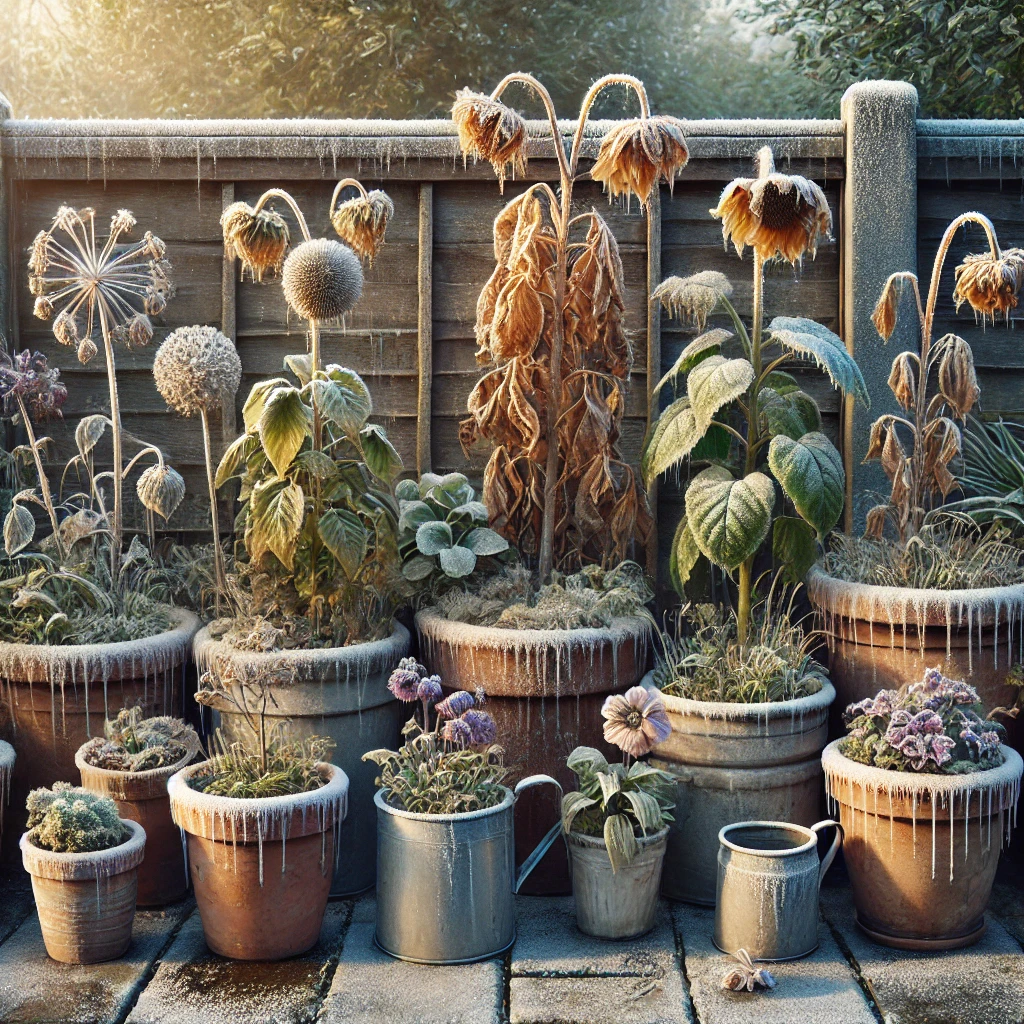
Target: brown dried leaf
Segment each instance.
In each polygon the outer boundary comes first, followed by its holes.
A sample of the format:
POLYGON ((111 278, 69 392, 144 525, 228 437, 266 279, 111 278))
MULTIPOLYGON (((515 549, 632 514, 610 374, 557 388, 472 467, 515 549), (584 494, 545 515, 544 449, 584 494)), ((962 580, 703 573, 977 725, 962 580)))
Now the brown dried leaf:
POLYGON ((908 410, 913 408, 917 400, 917 381, 918 357, 913 352, 902 352, 893 361, 890 375, 887 383, 901 406, 908 410))
POLYGON ((943 354, 939 363, 938 378, 939 388, 943 396, 959 418, 964 421, 980 396, 980 389, 978 385, 971 348, 965 340, 955 335, 947 335, 936 344, 943 348, 943 354))

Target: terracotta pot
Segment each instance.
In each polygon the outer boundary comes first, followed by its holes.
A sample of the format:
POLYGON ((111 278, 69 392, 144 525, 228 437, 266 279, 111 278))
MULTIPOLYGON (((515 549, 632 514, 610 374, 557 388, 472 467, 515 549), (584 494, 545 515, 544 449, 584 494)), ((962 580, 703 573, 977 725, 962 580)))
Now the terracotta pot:
POLYGON ((186 834, 190 873, 207 945, 216 954, 240 960, 279 960, 306 952, 318 941, 329 893, 338 832, 345 815, 349 783, 346 773, 332 763, 319 765, 326 784, 316 791, 277 797, 246 799, 212 796, 190 788, 189 781, 210 763, 201 762, 178 771, 168 783, 172 817, 186 834))
POLYGON ((844 854, 853 892, 857 923, 873 941, 900 949, 928 951, 963 947, 978 941, 985 932, 985 916, 1002 844, 1007 837, 1018 796, 1024 764, 1016 751, 1005 746, 1002 766, 970 775, 949 776, 884 770, 854 762, 840 754, 838 740, 827 746, 822 757, 828 795, 845 831, 844 854))
POLYGON ((145 831, 136 821, 122 820, 133 834, 127 841, 111 849, 88 853, 55 853, 35 846, 23 834, 20 844, 25 869, 30 873, 38 917, 47 953, 56 961, 71 964, 89 964, 117 959, 126 952, 130 944, 136 904, 137 869, 143 858, 146 841, 145 831))
MULTIPOLYGON (((620 618, 608 629, 549 630, 514 630, 475 626, 450 621, 429 608, 416 615, 422 658, 431 670, 441 676, 447 690, 483 691, 487 698, 486 709, 496 721, 499 741, 507 749, 512 781, 534 774, 552 775, 566 790, 575 786, 575 776, 566 768, 566 757, 580 744, 594 747, 617 759, 622 753, 604 743, 601 709, 606 695, 635 685, 644 673, 649 657, 650 625, 640 618, 620 618)), ((522 861, 560 817, 559 803, 550 792, 529 792, 518 801, 515 810, 516 857, 522 861)), ((563 894, 571 891, 567 852, 562 844, 555 844, 524 885, 524 894, 563 894)))
POLYGON ((828 710, 835 697, 835 689, 827 681, 818 693, 794 700, 754 704, 737 704, 694 701, 660 693, 650 672, 642 684, 662 696, 673 729, 667 740, 653 749, 650 763, 676 777, 675 801, 662 880, 662 892, 666 897, 709 906, 715 905, 718 867, 719 833, 722 827, 740 821, 782 821, 809 827, 821 818, 821 783, 820 752, 826 741, 828 710))
POLYGON ((0 732, 16 749, 21 764, 12 786, 7 825, 8 841, 25 829, 25 798, 29 790, 76 778, 75 752, 91 737, 103 735, 104 720, 126 706, 140 705, 147 716, 182 713, 184 678, 191 661, 191 641, 200 625, 196 615, 182 609, 169 609, 174 628, 155 637, 123 643, 56 646, 0 643, 0 732))
MULTIPOLYGON (((285 663, 295 668, 296 681, 286 687, 270 687, 272 700, 266 711, 267 726, 279 726, 287 739, 300 740, 316 735, 328 736, 336 743, 332 758, 349 779, 348 814, 341 828, 331 896, 350 896, 366 890, 374 885, 377 818, 374 803, 378 766, 360 759, 367 750, 396 747, 409 709, 396 700, 387 687, 388 676, 410 647, 410 632, 396 621, 392 635, 386 639, 338 648, 257 653, 240 651, 212 638, 206 628, 200 631, 195 640, 195 657, 203 671, 217 661, 243 662, 257 667, 285 663)), ((245 718, 230 700, 223 699, 213 705, 227 740, 251 742, 253 733, 245 718)), ((238 690, 233 697, 241 703, 245 699, 238 690)))
POLYGON ((200 751, 199 738, 192 733, 189 752, 175 764, 139 772, 112 771, 89 764, 83 756, 86 744, 77 752, 75 760, 81 776, 82 786, 91 791, 112 798, 118 806, 120 817, 138 822, 144 828, 147 839, 144 859, 138 869, 137 905, 143 907, 158 907, 177 900, 184 896, 188 888, 188 873, 179 828, 172 822, 167 786, 169 778, 193 760, 200 751))
MULTIPOLYGON (((844 731, 841 715, 847 705, 873 695, 881 689, 893 689, 921 680, 926 669, 937 667, 948 677, 967 681, 976 687, 986 709, 1012 705, 1016 691, 1004 683, 1010 667, 1024 655, 1024 585, 967 591, 918 590, 849 583, 829 576, 816 565, 807 576, 807 592, 829 646, 830 676, 838 692, 830 723, 831 736, 840 737, 844 731)), ((1024 722, 1006 721, 1009 744, 1019 748, 1024 737, 1024 722)))

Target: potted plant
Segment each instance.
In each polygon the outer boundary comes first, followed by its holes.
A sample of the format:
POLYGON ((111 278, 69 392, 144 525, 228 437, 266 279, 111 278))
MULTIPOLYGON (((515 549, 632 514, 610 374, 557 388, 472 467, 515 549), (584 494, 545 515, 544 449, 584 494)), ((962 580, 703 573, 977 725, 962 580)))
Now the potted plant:
POLYGON ((78 751, 75 758, 85 790, 112 798, 122 818, 137 821, 144 828, 147 839, 145 856, 138 870, 137 904, 144 907, 161 906, 183 897, 188 889, 188 875, 180 834, 171 817, 167 786, 170 777, 193 760, 200 750, 199 738, 192 727, 173 717, 144 718, 142 708, 134 707, 120 710, 115 719, 105 722, 104 736, 87 741, 78 751))
POLYGON ((685 462, 709 464, 687 483, 684 512, 672 541, 670 568, 673 585, 685 601, 685 585, 700 557, 735 577, 735 608, 685 607, 675 636, 664 636, 662 655, 644 685, 662 692, 672 733, 655 748, 651 764, 671 772, 678 780, 663 881, 665 895, 707 905, 715 902, 719 829, 738 820, 781 820, 809 826, 819 819, 819 755, 827 736, 827 712, 835 694, 794 612, 795 590, 784 591, 801 579, 842 512, 846 485, 842 457, 822 430, 818 405, 782 367, 793 358, 811 360, 848 397, 868 403, 863 377, 838 336, 807 318, 777 316, 765 328, 763 294, 766 263, 783 260, 793 263, 816 251, 819 238, 829 234, 832 216, 822 189, 804 177, 776 172, 770 147, 759 150, 757 178, 738 178, 727 186, 713 215, 722 219, 724 236, 741 256, 747 245, 753 249, 753 308, 749 331, 732 302, 733 287, 725 275, 713 270, 665 280, 653 293, 670 315, 693 321, 700 334, 685 347, 656 390, 685 381, 685 390, 662 411, 645 443, 642 465, 647 482, 685 462), (759 598, 755 562, 769 540, 778 575, 759 598), (715 314, 724 314, 733 330, 707 325, 715 314))
POLYGON ((219 729, 214 734, 210 759, 180 769, 167 783, 172 818, 185 835, 191 879, 207 945, 217 954, 243 960, 279 960, 306 952, 318 941, 340 844, 339 831, 346 812, 349 783, 345 771, 327 761, 334 744, 329 738, 316 736, 290 741, 279 723, 267 723, 266 710, 272 706, 276 689, 289 684, 294 668, 285 661, 258 667, 229 659, 203 674, 196 700, 206 706, 233 705, 248 731, 243 741, 229 741, 219 729))
POLYGON ((673 776, 636 759, 648 753, 655 743, 666 738, 671 730, 662 698, 639 686, 607 698, 603 710, 605 739, 623 750, 623 762, 610 764, 602 753, 592 748, 579 746, 568 758, 568 767, 578 778, 578 789, 562 796, 562 826, 569 849, 577 925, 584 933, 612 940, 638 937, 654 927, 672 805, 673 776))
MULTIPOLYGON (((239 480, 241 508, 235 522, 238 542, 224 596, 227 614, 199 633, 194 649, 201 668, 230 664, 238 677, 288 664, 289 672, 278 676, 265 714, 279 724, 282 737, 294 743, 321 733, 334 741, 339 764, 350 779, 349 806, 332 893, 339 895, 363 891, 374 883, 374 771, 359 760, 361 750, 395 742, 401 724, 386 687, 390 667, 409 650, 409 632, 393 618, 406 590, 398 549, 399 507, 392 488, 403 463, 381 427, 371 421, 371 394, 357 373, 322 359, 321 326, 347 314, 362 293, 363 273, 357 253, 342 241, 311 238, 301 210, 287 193, 271 188, 252 207, 238 202, 226 210, 222 221, 226 246, 256 279, 278 268, 288 307, 308 322, 309 352, 285 358, 292 380, 282 376, 255 383, 243 407, 244 433, 227 448, 215 473, 214 488, 239 480), (286 203, 305 239, 288 252, 289 230, 284 218, 266 205, 276 198, 286 203)), ((386 196, 345 179, 335 190, 335 199, 350 185, 360 194, 332 208, 333 226, 368 259, 383 240, 391 205, 386 196)), ((215 695, 211 699, 229 744, 245 739, 248 727, 238 706, 215 695)))
POLYGON ((138 536, 126 537, 125 484, 133 471, 151 461, 136 478, 136 493, 144 514, 137 525, 153 540, 155 514, 167 520, 184 496, 184 482, 156 447, 139 441, 122 430, 114 347, 141 348, 153 339, 151 316, 161 313, 172 291, 163 242, 148 232, 138 241, 125 242, 137 222, 127 209, 114 214, 105 238, 93 210, 61 206, 51 227, 35 237, 28 262, 37 317, 52 321, 56 341, 76 349, 80 362, 87 363, 102 346, 107 373, 109 412, 84 416, 75 429, 77 452, 64 469, 58 486, 49 479, 45 456, 50 439, 36 435, 35 422, 59 412, 67 393, 56 372, 39 353, 25 352, 0 366, 4 413, 15 418, 28 438, 16 453, 34 464, 37 487, 21 489, 4 521, 4 544, 9 559, 0 593, 4 641, 0 646, 0 677, 4 683, 0 718, 22 760, 15 794, 75 775, 74 753, 112 713, 109 706, 143 705, 148 714, 167 714, 181 709, 181 669, 187 662, 198 619, 188 611, 167 605, 167 580, 138 536), (30 550, 37 529, 33 506, 42 512, 49 534, 30 550), (103 469, 102 440, 110 429, 113 462, 103 469), (127 446, 139 448, 129 460, 127 446))
POLYGON ((887 500, 868 511, 864 537, 837 537, 832 548, 807 576, 807 590, 828 640, 832 676, 842 705, 865 698, 880 688, 898 688, 936 664, 953 678, 970 678, 988 707, 1008 703, 1014 695, 1003 683, 1019 640, 1024 604, 1024 570, 1018 552, 990 531, 964 524, 964 516, 946 516, 940 505, 959 487, 955 472, 962 447, 961 426, 980 397, 970 345, 952 332, 934 340, 933 327, 943 268, 955 233, 970 224, 980 225, 987 235, 988 253, 967 256, 955 272, 954 300, 958 309, 964 302, 985 319, 1014 308, 1024 276, 1024 250, 1001 250, 991 221, 973 211, 957 217, 945 228, 924 300, 916 274, 901 272, 889 276, 874 312, 874 323, 884 341, 892 335, 904 296, 912 295, 920 328, 918 349, 897 354, 888 380, 901 412, 880 416, 872 426, 867 459, 879 461, 893 486, 887 500))
POLYGON ((1019 753, 1002 743, 1002 725, 982 716, 978 692, 973 686, 946 678, 937 667, 926 671, 921 682, 882 692, 848 707, 843 715, 849 733, 828 745, 822 757, 829 800, 838 811, 845 833, 844 855, 852 886, 858 924, 873 941, 897 948, 930 951, 974 944, 985 932, 984 916, 1004 839, 1008 839, 1024 767, 1019 753))
POLYGON ((514 878, 513 808, 518 792, 543 782, 557 783, 546 775, 520 780, 514 792, 501 784, 507 772, 494 721, 471 693, 457 690, 442 700, 442 680, 411 658, 403 659, 390 678, 389 685, 396 698, 418 710, 402 730, 406 741, 398 751, 382 749, 366 752, 364 759, 380 768, 375 802, 378 814, 376 940, 379 947, 396 958, 420 963, 443 964, 467 963, 494 957, 507 950, 515 940, 513 895, 558 835, 559 824, 551 828, 514 878))
POLYGON ((145 852, 146 834, 138 822, 120 819, 113 800, 59 781, 50 789, 33 790, 27 799, 28 827, 20 842, 24 867, 31 877, 37 912, 47 953, 59 963, 86 964, 116 959, 128 951, 135 911, 137 870, 145 852))

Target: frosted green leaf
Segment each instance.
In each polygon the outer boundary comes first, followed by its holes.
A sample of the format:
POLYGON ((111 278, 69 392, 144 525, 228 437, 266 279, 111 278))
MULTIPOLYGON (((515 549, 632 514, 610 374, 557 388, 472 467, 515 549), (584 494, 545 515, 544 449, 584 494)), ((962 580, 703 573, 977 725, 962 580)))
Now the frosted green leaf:
POLYGON ((719 409, 744 394, 755 379, 754 367, 744 358, 728 359, 718 355, 709 357, 694 368, 687 377, 687 391, 697 424, 703 434, 719 409))
POLYGON ((765 387, 759 393, 759 407, 771 435, 783 434, 795 440, 810 432, 819 430, 821 425, 820 413, 814 400, 803 391, 794 390, 781 394, 773 389, 765 387))
POLYGON ((240 469, 251 451, 254 441, 251 435, 243 434, 234 441, 225 451, 217 468, 214 487, 218 489, 224 486, 230 479, 239 474, 240 469))
POLYGON ((473 500, 460 505, 453 509, 447 517, 450 521, 452 517, 467 515, 474 521, 485 523, 489 520, 489 514, 485 504, 479 501, 473 500))
POLYGON ((861 371, 839 337, 819 323, 806 318, 776 317, 770 323, 768 329, 771 340, 800 356, 811 360, 827 373, 835 387, 858 400, 867 408, 871 403, 861 371))
POLYGON ((285 476, 304 440, 310 435, 312 423, 310 411, 303 402, 299 389, 283 387, 274 391, 267 399, 258 422, 260 440, 265 453, 279 476, 285 476))
POLYGON ((620 814, 613 814, 606 818, 604 828, 604 837, 614 874, 621 867, 629 864, 635 857, 638 850, 638 845, 634 836, 632 824, 626 815, 620 814))
POLYGON ((436 521, 436 517, 432 509, 426 503, 418 500, 411 501, 400 500, 400 511, 399 530, 417 529, 425 523, 436 521))
POLYGON ((684 585, 688 581, 693 568, 700 556, 700 550, 690 528, 685 512, 681 517, 674 536, 670 553, 669 566, 670 581, 673 588, 680 597, 684 596, 684 585))
POLYGON ((566 765, 573 772, 578 775, 607 771, 609 767, 608 761, 602 753, 595 748, 586 746, 579 746, 574 749, 567 758, 566 765))
POLYGON ((305 385, 312 379, 312 359, 311 354, 306 353, 285 356, 283 362, 283 368, 292 372, 299 381, 300 385, 305 385))
POLYGON ((419 488, 415 480, 407 478, 399 481, 395 487, 395 497, 401 501, 411 501, 418 500, 420 496, 419 488))
POLYGON ((646 486, 650 487, 657 477, 687 457, 704 434, 706 428, 700 428, 688 397, 684 396, 676 400, 661 413, 642 455, 641 468, 646 486))
POLYGON ((498 533, 490 528, 480 527, 469 532, 461 543, 479 556, 492 556, 508 550, 508 541, 498 533))
POLYGON ((318 528, 319 534, 325 545, 350 579, 354 578, 363 562, 367 551, 369 535, 367 529, 357 515, 347 510, 339 509, 330 509, 320 517, 318 528))
POLYGON ((367 424, 359 433, 362 445, 365 462, 370 471, 381 480, 390 483, 401 471, 403 467, 402 459, 387 437, 382 427, 376 424, 367 424))
POLYGON ((845 472, 840 454, 828 438, 820 432, 811 432, 796 440, 783 435, 774 436, 769 446, 768 463, 783 489, 801 515, 815 530, 821 539, 836 525, 842 511, 845 497, 845 472))
POLYGON ((637 789, 628 789, 623 791, 625 797, 629 802, 639 825, 645 836, 659 831, 663 825, 663 820, 661 808, 656 798, 650 793, 637 789))
POLYGON ((433 558, 422 555, 416 554, 402 564, 402 574, 408 581, 417 582, 427 578, 435 570, 435 563, 433 558))
POLYGON ((252 388, 243 408, 243 419, 246 431, 255 431, 264 410, 265 405, 271 393, 277 389, 283 387, 294 390, 286 378, 274 378, 269 380, 256 383, 252 388))
POLYGON ((433 519, 419 526, 416 532, 416 541, 417 549, 423 554, 429 556, 437 555, 442 551, 452 547, 453 541, 452 531, 448 523, 433 519))
POLYGON ((309 449, 298 454, 294 461, 295 468, 322 482, 336 477, 339 473, 338 465, 325 452, 309 449))
POLYGON ((562 827, 566 833, 571 832, 575 817, 582 811, 597 804, 596 800, 587 796, 578 790, 574 790, 564 794, 561 807, 562 827))
POLYGON ((471 574, 476 567, 477 555, 471 550, 462 546, 455 546, 441 550, 438 556, 441 568, 450 578, 462 578, 471 574))
POLYGON ((759 472, 752 473, 737 481, 727 469, 713 465, 697 475, 688 488, 685 501, 687 519, 695 541, 701 552, 715 564, 726 569, 734 569, 757 552, 767 535, 775 502, 774 485, 769 477, 759 472))
POLYGON ((372 399, 368 388, 362 378, 353 370, 334 364, 329 364, 323 374, 336 386, 336 400, 331 407, 331 415, 345 433, 353 435, 361 429, 372 413, 372 399))
POLYGON ((700 335, 685 346, 671 368, 661 379, 655 387, 653 394, 658 394, 663 386, 678 376, 686 374, 702 361, 712 355, 717 354, 724 343, 734 336, 732 332, 719 328, 715 328, 700 335))
POLYGON ((259 483, 254 487, 250 503, 245 543, 254 561, 258 561, 267 551, 272 552, 288 570, 293 567, 295 550, 304 517, 304 494, 299 486, 286 480, 276 479, 259 483))
POLYGON ((20 504, 14 503, 9 511, 4 523, 4 542, 7 555, 12 556, 23 549, 32 541, 35 531, 35 521, 31 511, 20 504))
POLYGON ((775 562, 780 566, 784 579, 793 584, 802 582, 810 568, 817 559, 818 547, 814 528, 802 518, 788 516, 781 516, 775 519, 772 529, 772 551, 775 562))

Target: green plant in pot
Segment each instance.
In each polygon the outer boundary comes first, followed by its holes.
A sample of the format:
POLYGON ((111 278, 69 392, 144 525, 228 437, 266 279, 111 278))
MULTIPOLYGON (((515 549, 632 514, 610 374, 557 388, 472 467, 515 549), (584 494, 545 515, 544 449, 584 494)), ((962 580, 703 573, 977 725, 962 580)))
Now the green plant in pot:
POLYGON ((119 818, 115 801, 59 781, 51 787, 32 790, 27 799, 28 827, 20 842, 24 867, 31 877, 36 907, 47 953, 58 962, 85 965, 119 958, 129 948, 135 911, 137 874, 148 837, 138 822, 119 818))
POLYGON ((985 933, 984 917, 1003 843, 1008 840, 1024 765, 1018 752, 1004 744, 1004 725, 985 714, 975 686, 948 678, 937 668, 930 668, 920 681, 850 704, 843 713, 848 735, 827 746, 822 757, 829 797, 846 831, 844 855, 852 886, 858 924, 875 942, 912 951, 948 949, 973 944, 985 933))
POLYGON ((700 903, 715 903, 719 828, 738 820, 782 820, 810 826, 817 820, 820 783, 819 755, 825 741, 827 712, 835 694, 824 669, 810 657, 811 642, 794 613, 792 585, 801 580, 841 515, 845 498, 845 472, 840 454, 822 429, 819 409, 786 366, 798 360, 813 362, 848 400, 869 402, 862 374, 840 339, 825 326, 804 317, 776 316, 765 324, 764 289, 766 266, 811 257, 831 228, 831 212, 821 187, 801 176, 778 173, 768 146, 757 153, 757 175, 727 184, 713 215, 722 220, 724 238, 740 254, 752 248, 753 296, 749 325, 733 304, 733 284, 717 270, 665 279, 651 296, 672 316, 694 323, 699 333, 682 351, 655 391, 674 387, 676 394, 657 419, 646 439, 641 465, 647 482, 686 464, 704 466, 686 483, 684 512, 673 538, 670 563, 672 582, 680 595, 701 557, 734 578, 732 607, 685 607, 675 631, 662 637, 662 652, 645 685, 665 700, 672 731, 655 749, 652 763, 680 779, 663 875, 665 895, 700 903), (777 567, 775 578, 759 591, 757 561, 769 552, 777 567))
POLYGON ((978 506, 952 502, 949 510, 942 506, 960 490, 957 472, 964 447, 962 429, 980 397, 970 344, 953 332, 934 338, 936 309, 949 248, 957 231, 973 226, 983 229, 988 251, 967 257, 955 270, 953 296, 957 309, 966 304, 984 319, 1012 310, 1024 279, 1024 250, 1001 249, 993 225, 983 214, 971 212, 956 217, 945 229, 937 251, 926 296, 915 273, 893 273, 886 282, 873 315, 880 337, 886 341, 905 317, 918 329, 917 346, 894 356, 889 383, 898 411, 883 414, 872 425, 867 459, 878 461, 892 485, 889 495, 868 512, 864 537, 839 537, 807 577, 808 593, 829 643, 833 679, 843 705, 866 697, 878 684, 897 689, 937 663, 948 676, 971 679, 987 707, 1011 703, 1015 694, 1005 685, 1007 650, 1018 644, 1024 588, 1024 565, 1000 526, 989 527, 983 514, 973 523, 969 513, 978 506))

